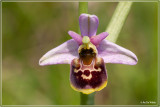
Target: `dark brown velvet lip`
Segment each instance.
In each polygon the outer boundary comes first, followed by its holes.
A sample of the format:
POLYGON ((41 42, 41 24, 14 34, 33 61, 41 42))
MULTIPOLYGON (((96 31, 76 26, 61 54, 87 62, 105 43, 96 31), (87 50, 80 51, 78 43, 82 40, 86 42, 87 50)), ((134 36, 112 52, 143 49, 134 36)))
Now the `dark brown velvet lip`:
POLYGON ((92 66, 94 67, 92 68, 93 69, 88 69, 83 71, 83 73, 81 69, 77 69, 74 65, 72 66, 70 67, 72 67, 71 74, 71 81, 73 86, 80 89, 85 89, 88 85, 91 88, 96 88, 100 86, 107 80, 107 76, 104 63, 103 60, 103 59, 100 60, 101 64, 97 65, 96 64, 96 62, 95 62, 91 65, 86 65, 88 66, 92 66), (90 79, 86 79, 82 77, 82 75, 88 77, 91 75, 93 76, 90 79), (76 68, 77 72, 74 71, 76 68), (100 71, 97 70, 100 69, 100 71), (93 65, 94 64, 95 64, 94 66, 93 65))

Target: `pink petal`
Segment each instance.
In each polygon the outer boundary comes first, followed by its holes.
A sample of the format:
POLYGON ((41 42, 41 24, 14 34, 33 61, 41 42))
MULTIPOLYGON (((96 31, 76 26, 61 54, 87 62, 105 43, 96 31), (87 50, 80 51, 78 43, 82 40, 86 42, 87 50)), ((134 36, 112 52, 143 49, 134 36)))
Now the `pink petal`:
POLYGON ((68 33, 80 46, 82 43, 82 36, 81 36, 78 34, 72 31, 69 31, 68 33))
POLYGON ((129 50, 126 49, 120 46, 106 40, 103 40, 100 44, 97 49, 98 51, 98 56, 103 58, 105 63, 115 63, 124 64, 133 65, 137 64, 138 59, 137 58, 135 54, 129 50))
POLYGON ((98 17, 96 15, 82 14, 81 14, 79 18, 79 24, 82 37, 83 36, 89 36, 90 37, 96 35, 97 30, 99 23, 98 17))
POLYGON ((105 39, 109 34, 107 32, 103 32, 95 36, 92 36, 90 40, 96 47, 103 39, 105 39))
POLYGON ((53 49, 49 51, 44 55, 43 56, 39 61, 39 65, 43 66, 45 65, 60 64, 70 64, 73 59, 77 57, 78 57, 78 45, 76 41, 72 39, 70 40, 69 40, 55 48, 53 48, 53 49))

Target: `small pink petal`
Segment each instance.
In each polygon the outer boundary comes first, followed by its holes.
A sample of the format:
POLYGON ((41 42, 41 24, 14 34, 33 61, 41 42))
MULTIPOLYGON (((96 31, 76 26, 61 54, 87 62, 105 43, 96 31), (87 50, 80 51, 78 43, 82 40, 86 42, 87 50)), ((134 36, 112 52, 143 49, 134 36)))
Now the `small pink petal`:
POLYGON ((90 39, 91 42, 96 46, 99 44, 101 44, 99 43, 109 35, 108 32, 103 32, 95 36, 92 36, 90 39))
POLYGON ((68 33, 80 46, 82 43, 82 36, 81 36, 78 34, 72 31, 69 31, 68 33))

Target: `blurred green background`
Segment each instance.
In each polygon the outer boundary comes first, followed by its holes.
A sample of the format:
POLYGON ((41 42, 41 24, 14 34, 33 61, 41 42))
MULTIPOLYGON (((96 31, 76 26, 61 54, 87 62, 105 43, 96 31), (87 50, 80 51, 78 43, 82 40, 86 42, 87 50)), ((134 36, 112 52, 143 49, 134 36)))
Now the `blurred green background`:
MULTIPOLYGON (((3 60, 2 65, 3 69, 2 94, 2 104, 5 105, 66 105, 79 105, 80 101, 79 93, 71 89, 69 79, 70 65, 55 65, 42 67, 37 64, 39 60, 46 52, 71 38, 67 32, 71 30, 78 32, 78 2, 58 2, 40 2, 42 3, 34 2, 2 2, 2 41, 3 39, 2 48, 2 58, 3 60)), ((157 23, 158 3, 151 2, 147 3, 138 2, 133 4, 133 5, 127 19, 116 43, 134 52, 138 58, 138 64, 134 66, 117 64, 105 64, 108 71, 108 86, 101 91, 96 93, 95 98, 95 104, 100 105, 143 105, 142 101, 152 101, 156 103, 148 103, 150 104, 157 104, 157 40, 157 23)), ((105 31, 106 28, 110 20, 117 5, 117 3, 101 2, 89 2, 89 14, 94 14, 98 16, 100 21, 98 33, 105 31)))

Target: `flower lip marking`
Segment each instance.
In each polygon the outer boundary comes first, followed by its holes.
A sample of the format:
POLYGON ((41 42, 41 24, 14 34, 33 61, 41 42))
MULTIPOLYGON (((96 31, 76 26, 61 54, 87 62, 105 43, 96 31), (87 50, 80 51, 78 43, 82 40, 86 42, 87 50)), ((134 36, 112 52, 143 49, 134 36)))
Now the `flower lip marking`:
MULTIPOLYGON (((78 91, 80 91, 81 90, 84 94, 88 94, 93 91, 90 90, 97 90, 101 88, 103 86, 104 88, 104 85, 102 85, 107 83, 107 76, 103 60, 102 58, 95 58, 90 65, 83 65, 83 63, 80 63, 80 68, 78 69, 73 65, 75 64, 72 64, 71 79, 72 88, 78 91), (74 69, 77 69, 78 72, 74 72, 74 69), (97 61, 100 61, 100 63, 98 62, 97 64, 97 61), (87 89, 88 91, 85 90, 87 89)), ((76 60, 78 59, 75 59, 72 61, 76 60)), ((79 60, 81 60, 80 57, 79 60)))
POLYGON ((107 84, 107 71, 105 67, 105 63, 113 63, 124 64, 133 65, 137 64, 138 59, 134 53, 120 46, 105 39, 109 34, 107 32, 103 32, 97 35, 96 34, 99 23, 98 17, 96 15, 82 14, 81 14, 79 18, 79 23, 80 27, 81 35, 78 34, 72 31, 67 32, 73 39, 69 40, 57 47, 53 49, 48 52, 39 60, 39 64, 42 66, 46 65, 61 64, 70 64, 70 79, 71 87, 75 90, 81 92, 85 94, 89 94, 93 92, 102 90, 107 84))

